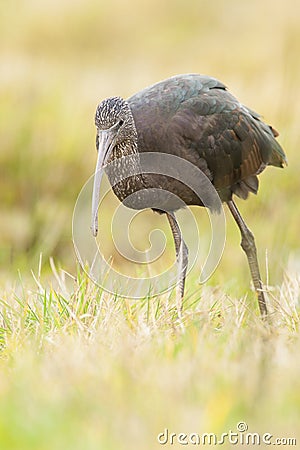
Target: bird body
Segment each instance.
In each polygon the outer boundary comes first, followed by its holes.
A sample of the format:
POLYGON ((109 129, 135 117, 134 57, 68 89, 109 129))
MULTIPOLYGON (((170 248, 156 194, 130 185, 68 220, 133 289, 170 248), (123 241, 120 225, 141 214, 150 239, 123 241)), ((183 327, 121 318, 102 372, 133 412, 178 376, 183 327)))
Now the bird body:
MULTIPOLYGON (((244 106, 232 95, 228 92, 224 84, 211 77, 194 74, 187 75, 178 75, 153 85, 137 93, 127 100, 133 116, 138 136, 137 147, 139 152, 159 152, 172 154, 185 159, 199 167, 212 182, 219 194, 222 201, 229 201, 234 193, 241 198, 247 198, 249 192, 257 193, 258 185, 257 175, 268 165, 272 165, 282 167, 285 162, 285 156, 279 144, 275 139, 277 132, 260 120, 260 116, 244 106)), ((176 193, 188 204, 199 204, 194 195, 184 199, 185 188, 181 193, 179 188, 176 193)), ((157 178, 153 185, 157 185, 157 178)))
MULTIPOLYGON (((154 154, 163 153, 183 158, 196 166, 205 174, 217 191, 222 202, 226 202, 241 231, 243 248, 247 255, 252 277, 257 294, 261 313, 266 314, 267 310, 262 288, 253 235, 247 227, 239 213, 232 199, 233 194, 246 200, 250 192, 257 194, 258 186, 258 175, 269 165, 283 167, 286 162, 284 151, 276 139, 278 132, 262 121, 259 115, 243 105, 229 92, 224 84, 212 77, 195 74, 185 74, 172 77, 148 87, 125 100, 119 97, 112 97, 102 101, 97 108, 95 118, 98 156, 93 193, 92 230, 95 237, 98 231, 97 216, 101 178, 100 169, 108 163, 115 161, 114 169, 109 172, 108 176, 115 193, 121 201, 126 201, 126 197, 137 191, 158 188, 169 191, 181 199, 181 203, 174 202, 174 196, 153 209, 166 213, 173 233, 177 258, 186 265, 181 270, 181 296, 183 296, 187 259, 187 248, 182 238, 174 213, 183 204, 205 206, 195 192, 182 181, 167 176, 159 173, 146 173, 137 170, 136 174, 114 183, 114 179, 124 171, 123 156, 137 155, 137 159, 125 163, 139 165, 139 155, 150 152, 154 154)), ((147 203, 129 203, 128 206, 138 209, 146 207, 147 203)))

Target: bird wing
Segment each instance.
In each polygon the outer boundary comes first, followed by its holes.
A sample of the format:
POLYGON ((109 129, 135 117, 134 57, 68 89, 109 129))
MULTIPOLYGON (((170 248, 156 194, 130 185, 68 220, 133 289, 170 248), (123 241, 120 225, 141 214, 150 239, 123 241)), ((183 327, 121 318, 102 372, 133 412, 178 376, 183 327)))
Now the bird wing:
POLYGON ((263 122, 258 114, 242 105, 235 97, 228 92, 225 86, 215 78, 194 74, 175 76, 144 89, 128 99, 133 114, 138 136, 138 147, 140 152, 155 152, 170 153, 188 160, 199 167, 209 178, 220 193, 221 198, 228 200, 233 192, 246 199, 249 191, 257 192, 258 182, 256 175, 262 171, 268 164, 281 167, 286 163, 284 152, 275 138, 278 134, 273 128, 263 122))
POLYGON ((275 139, 276 131, 261 121, 259 115, 239 103, 226 89, 217 87, 203 92, 197 97, 191 98, 182 103, 170 121, 167 132, 172 148, 177 148, 176 152, 195 163, 197 159, 205 161, 210 172, 212 181, 218 191, 229 189, 245 199, 250 191, 257 193, 258 183, 255 175, 262 171, 265 166, 269 164, 282 167, 286 160, 282 149, 275 139))

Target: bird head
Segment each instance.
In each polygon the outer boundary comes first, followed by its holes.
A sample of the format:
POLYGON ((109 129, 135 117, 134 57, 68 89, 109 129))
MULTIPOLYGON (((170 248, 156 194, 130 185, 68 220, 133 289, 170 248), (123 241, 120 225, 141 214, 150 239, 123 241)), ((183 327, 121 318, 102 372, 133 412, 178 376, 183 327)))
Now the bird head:
POLYGON ((97 129, 96 144, 98 155, 94 178, 94 182, 92 204, 92 222, 91 227, 93 235, 96 236, 98 231, 98 207, 100 195, 100 188, 103 171, 101 170, 107 163, 116 157, 113 151, 116 146, 124 149, 123 155, 128 154, 129 150, 136 141, 136 131, 133 117, 128 103, 123 99, 119 97, 112 97, 104 100, 97 106, 95 117, 95 124, 97 129))

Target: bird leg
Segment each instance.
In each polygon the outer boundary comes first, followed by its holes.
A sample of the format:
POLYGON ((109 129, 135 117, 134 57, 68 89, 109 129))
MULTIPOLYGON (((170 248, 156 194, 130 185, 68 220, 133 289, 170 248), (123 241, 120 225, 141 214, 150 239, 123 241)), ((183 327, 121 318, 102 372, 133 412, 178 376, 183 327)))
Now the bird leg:
POLYGON ((178 267, 178 280, 177 287, 178 307, 178 312, 180 316, 182 309, 182 305, 184 293, 185 281, 188 264, 188 248, 185 243, 182 236, 181 231, 174 213, 166 213, 172 232, 175 245, 176 255, 178 267))
POLYGON ((231 213, 235 220, 240 230, 242 238, 241 242, 241 246, 246 254, 255 290, 257 294, 259 307, 261 315, 264 317, 268 314, 261 278, 257 257, 257 253, 254 236, 253 234, 247 226, 240 213, 235 203, 231 199, 227 204, 231 213))

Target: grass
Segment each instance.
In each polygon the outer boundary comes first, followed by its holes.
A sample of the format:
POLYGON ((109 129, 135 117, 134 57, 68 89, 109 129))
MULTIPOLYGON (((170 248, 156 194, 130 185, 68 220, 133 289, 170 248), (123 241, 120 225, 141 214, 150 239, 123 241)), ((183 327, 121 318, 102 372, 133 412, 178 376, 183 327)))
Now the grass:
POLYGON ((178 322, 173 293, 155 299, 127 300, 116 298, 98 289, 79 271, 76 278, 57 271, 52 261, 56 288, 45 284, 37 274, 28 286, 20 280, 15 287, 1 295, 1 329, 0 436, 2 449, 71 449, 160 448, 156 436, 166 428, 173 432, 197 433, 212 432, 220 434, 231 429, 235 431, 238 422, 245 421, 251 432, 270 433, 277 437, 298 437, 299 379, 299 308, 300 282, 299 277, 286 278, 283 285, 268 293, 272 311, 270 325, 263 324, 254 311, 252 296, 236 299, 230 298, 219 288, 202 287, 201 296, 191 296, 185 305, 182 320, 178 322))
MULTIPOLYGON (((92 449, 115 450, 160 448, 156 436, 166 428, 175 433, 235 431, 238 422, 245 421, 252 432, 269 432, 278 437, 295 437, 299 440, 299 274, 299 145, 300 8, 298 0, 230 1, 131 1, 116 0, 112 2, 12 0, 0 3, 1 56, 0 93, 0 448, 5 450, 92 449), (280 133, 280 140, 287 153, 289 165, 284 171, 269 167, 260 177, 259 194, 237 204, 255 235, 271 312, 270 324, 263 324, 259 318, 255 296, 251 289, 246 261, 239 245, 239 232, 227 214, 227 241, 222 261, 211 279, 203 286, 198 285, 196 272, 189 275, 182 320, 177 318, 174 292, 140 300, 121 299, 96 287, 77 266, 71 238, 72 213, 78 194, 95 167, 93 116, 97 102, 110 95, 128 96, 151 83, 175 73, 196 72, 217 76, 245 104, 261 113, 280 133)), ((101 239, 107 253, 118 260, 108 226, 101 239)), ((148 232, 140 225, 132 234, 142 247, 148 243, 148 232)), ((197 209, 196 214, 205 241, 207 233, 205 212, 197 209)), ((102 219, 108 224, 114 203, 110 196, 102 219)), ((150 230, 158 226, 158 216, 148 214, 145 220, 150 230)), ((173 246, 167 244, 167 260, 173 258, 173 246)), ((164 447, 181 448, 179 443, 164 447)))

